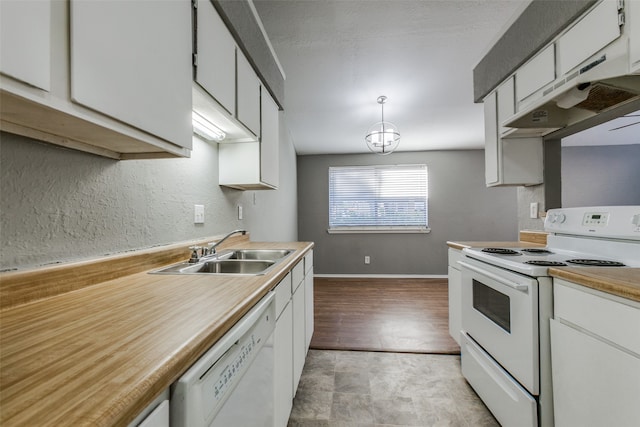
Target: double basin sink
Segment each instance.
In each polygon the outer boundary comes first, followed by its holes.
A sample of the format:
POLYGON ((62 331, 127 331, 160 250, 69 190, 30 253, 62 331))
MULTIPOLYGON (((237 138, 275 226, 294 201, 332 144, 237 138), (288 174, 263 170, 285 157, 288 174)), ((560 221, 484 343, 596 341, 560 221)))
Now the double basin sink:
POLYGON ((152 274, 206 274, 229 275, 261 275, 266 273, 284 258, 293 252, 293 250, 287 249, 232 249, 200 258, 197 262, 183 262, 175 264, 150 272, 152 274))

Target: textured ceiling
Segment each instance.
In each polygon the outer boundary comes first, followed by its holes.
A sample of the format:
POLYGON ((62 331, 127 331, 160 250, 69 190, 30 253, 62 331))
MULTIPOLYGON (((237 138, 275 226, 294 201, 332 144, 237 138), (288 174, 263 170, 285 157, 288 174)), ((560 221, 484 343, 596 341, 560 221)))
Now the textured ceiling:
POLYGON ((340 0, 253 0, 286 75, 285 88, 285 112, 296 150, 299 154, 351 153, 368 152, 364 139, 367 129, 380 119, 380 107, 376 100, 381 94, 389 97, 385 109, 385 119, 397 125, 402 133, 399 151, 482 148, 484 138, 483 105, 473 103, 472 69, 517 13, 521 12, 529 1, 465 0, 434 1, 430 0, 340 0))

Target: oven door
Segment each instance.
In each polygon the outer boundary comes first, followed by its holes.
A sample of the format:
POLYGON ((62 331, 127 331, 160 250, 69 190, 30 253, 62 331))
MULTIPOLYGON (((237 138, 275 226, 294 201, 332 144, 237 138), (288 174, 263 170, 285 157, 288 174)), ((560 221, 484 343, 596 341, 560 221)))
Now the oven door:
POLYGON ((462 279, 462 330, 472 338, 521 384, 533 395, 539 395, 539 353, 538 330, 538 283, 536 279, 498 268, 467 257, 460 262, 462 279))

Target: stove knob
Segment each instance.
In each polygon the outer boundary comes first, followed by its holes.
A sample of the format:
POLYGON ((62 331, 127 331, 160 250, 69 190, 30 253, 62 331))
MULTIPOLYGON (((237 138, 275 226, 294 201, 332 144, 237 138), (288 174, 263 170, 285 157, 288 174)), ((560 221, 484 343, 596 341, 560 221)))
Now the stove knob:
POLYGON ((562 213, 560 213, 556 215, 557 217, 557 221, 560 223, 564 223, 566 219, 566 215, 562 213))

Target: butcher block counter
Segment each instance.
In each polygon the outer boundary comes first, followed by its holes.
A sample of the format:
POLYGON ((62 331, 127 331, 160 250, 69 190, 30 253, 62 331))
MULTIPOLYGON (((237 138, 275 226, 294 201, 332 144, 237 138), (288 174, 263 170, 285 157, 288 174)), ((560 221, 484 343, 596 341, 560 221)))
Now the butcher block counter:
POLYGON ((44 268, 25 272, 9 272, 0 274, 0 286, 3 308, 0 314, 0 426, 88 425, 97 426, 126 425, 167 388, 291 270, 313 246, 311 242, 257 243, 244 238, 233 239, 219 248, 290 249, 296 250, 263 276, 158 275, 147 272, 161 266, 188 259, 189 253, 185 246, 175 245, 168 250, 152 250, 120 256, 110 259, 44 268))
POLYGON ((550 268, 549 273, 552 277, 556 277, 590 288, 614 295, 624 298, 640 302, 640 268, 608 267, 587 267, 579 268, 563 267, 561 268, 550 268))

